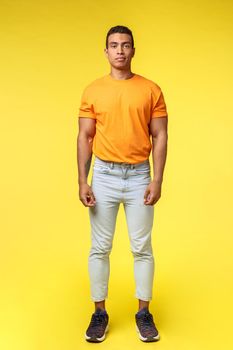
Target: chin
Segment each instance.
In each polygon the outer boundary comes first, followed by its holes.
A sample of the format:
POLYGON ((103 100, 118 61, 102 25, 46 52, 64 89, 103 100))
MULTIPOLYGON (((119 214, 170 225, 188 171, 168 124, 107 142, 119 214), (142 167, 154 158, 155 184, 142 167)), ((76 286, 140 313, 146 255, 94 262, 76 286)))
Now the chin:
POLYGON ((118 62, 118 63, 117 65, 114 61, 114 64, 112 64, 113 67, 119 69, 125 70, 128 69, 128 66, 123 63, 122 65, 122 62, 118 62))

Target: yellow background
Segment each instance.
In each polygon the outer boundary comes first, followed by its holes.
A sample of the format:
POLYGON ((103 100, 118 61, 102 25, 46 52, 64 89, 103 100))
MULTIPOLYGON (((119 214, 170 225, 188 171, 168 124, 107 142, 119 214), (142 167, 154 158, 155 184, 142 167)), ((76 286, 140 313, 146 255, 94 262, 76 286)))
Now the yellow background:
POLYGON ((76 140, 78 129, 77 116, 82 90, 89 82, 109 72, 109 66, 103 52, 106 33, 110 27, 119 24, 130 26, 134 34, 136 51, 131 70, 157 82, 164 92, 169 112, 169 129, 168 152, 161 199, 156 205, 153 238, 156 266, 153 301, 150 306, 162 338, 158 343, 145 345, 139 340, 135 331, 134 315, 137 310, 137 301, 134 296, 133 261, 129 248, 124 211, 120 209, 111 260, 111 273, 107 306, 110 316, 110 332, 105 342, 98 345, 101 349, 140 349, 146 347, 162 350, 203 349, 232 349, 232 320, 233 268, 232 249, 233 237, 232 209, 233 169, 232 160, 233 140, 232 73, 233 49, 232 44, 233 2, 224 0, 220 1, 115 1, 16 1, 0 1, 1 111, 0 141, 1 157, 1 227, 0 350, 63 350, 88 349, 96 345, 85 343, 84 334, 94 308, 90 298, 87 260, 90 244, 88 211, 78 200, 76 153, 76 140))

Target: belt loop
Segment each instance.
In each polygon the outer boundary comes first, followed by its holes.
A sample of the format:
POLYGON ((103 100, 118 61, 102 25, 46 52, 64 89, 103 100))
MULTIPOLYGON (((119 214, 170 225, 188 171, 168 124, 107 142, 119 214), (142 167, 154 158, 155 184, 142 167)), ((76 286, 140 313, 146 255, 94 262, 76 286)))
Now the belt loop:
POLYGON ((114 163, 112 161, 110 164, 110 168, 113 169, 114 165, 114 163))

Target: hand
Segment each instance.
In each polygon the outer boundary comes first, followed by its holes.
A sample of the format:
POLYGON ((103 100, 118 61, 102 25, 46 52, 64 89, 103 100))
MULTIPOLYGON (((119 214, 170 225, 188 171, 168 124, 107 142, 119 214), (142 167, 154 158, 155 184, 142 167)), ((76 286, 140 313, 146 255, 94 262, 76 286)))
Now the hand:
POLYGON ((158 201, 161 196, 161 183, 154 181, 152 181, 147 187, 144 196, 144 204, 147 205, 153 205, 158 201))
POLYGON ((87 184, 81 184, 83 185, 79 185, 79 198, 83 204, 84 206, 89 207, 94 207, 96 203, 95 197, 90 186, 87 184))

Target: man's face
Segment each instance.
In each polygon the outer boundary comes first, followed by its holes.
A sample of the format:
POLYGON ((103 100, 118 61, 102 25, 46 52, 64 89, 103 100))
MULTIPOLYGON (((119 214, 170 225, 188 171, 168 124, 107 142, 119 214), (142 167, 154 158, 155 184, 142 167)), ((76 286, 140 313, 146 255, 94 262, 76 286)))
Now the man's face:
POLYGON ((135 50, 132 46, 132 43, 131 36, 127 34, 119 33, 113 33, 115 34, 111 34, 108 38, 108 46, 109 47, 104 50, 107 57, 112 67, 122 70, 130 69, 130 66, 133 55, 134 57, 135 50))

